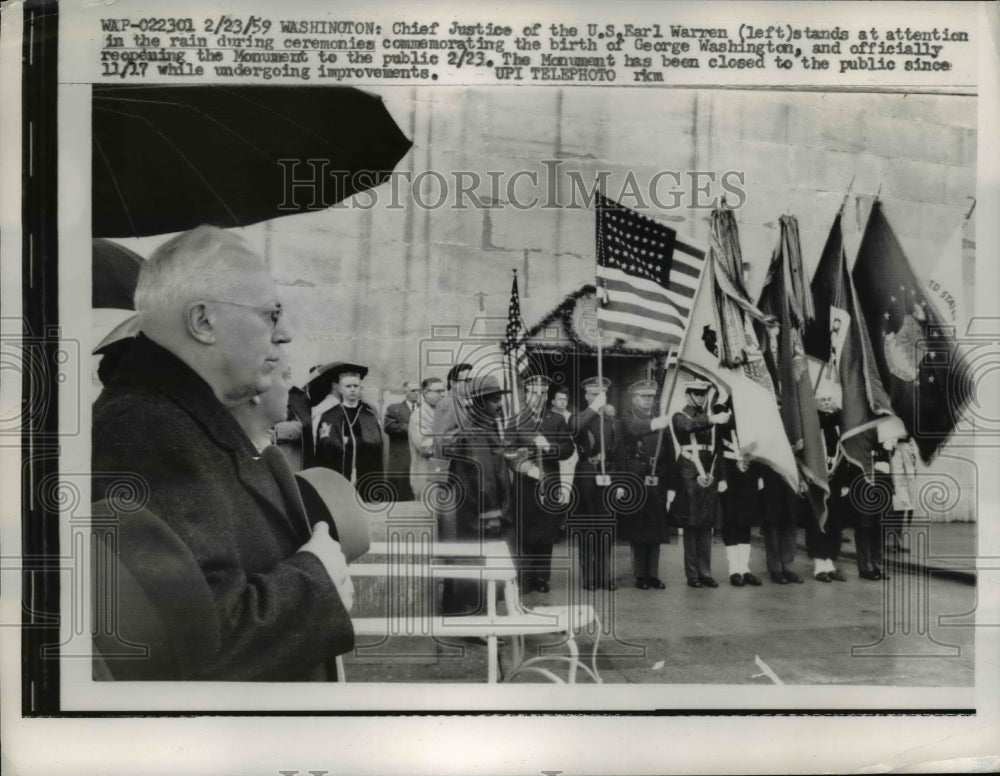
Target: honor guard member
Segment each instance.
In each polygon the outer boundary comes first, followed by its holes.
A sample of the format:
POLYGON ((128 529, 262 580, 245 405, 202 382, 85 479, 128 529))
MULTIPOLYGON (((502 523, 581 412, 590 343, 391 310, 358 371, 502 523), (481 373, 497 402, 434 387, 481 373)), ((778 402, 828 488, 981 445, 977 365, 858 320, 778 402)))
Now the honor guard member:
POLYGON ((623 470, 632 480, 631 486, 640 488, 641 500, 636 509, 618 512, 618 537, 630 542, 636 583, 639 589, 664 589, 665 585, 659 577, 660 544, 669 543, 670 527, 666 512, 665 495, 670 474, 669 456, 664 454, 670 446, 664 444, 662 431, 670 424, 668 415, 655 416, 653 410, 657 387, 656 381, 646 379, 633 384, 628 388, 630 407, 622 416, 621 425, 623 445, 623 470))
POLYGON ((527 377, 523 384, 524 398, 522 410, 508 421, 505 436, 508 461, 513 471, 512 492, 512 513, 515 535, 515 558, 520 571, 520 585, 522 592, 549 593, 553 546, 565 533, 565 507, 561 498, 559 461, 569 459, 574 451, 573 441, 565 418, 548 410, 547 401, 551 380, 541 375, 527 377))
POLYGON ((814 559, 814 578, 819 582, 846 581, 846 577, 835 565, 840 553, 841 535, 850 506, 846 493, 841 497, 840 490, 843 484, 843 473, 849 470, 847 466, 838 466, 838 452, 840 436, 841 415, 836 396, 831 392, 824 390, 817 393, 816 398, 819 419, 825 442, 828 474, 830 478, 830 497, 828 501, 827 518, 822 531, 814 518, 809 520, 806 530, 806 545, 808 556, 814 559))
POLYGON ((569 519, 572 526, 575 517, 579 524, 571 530, 579 545, 579 557, 582 587, 587 590, 595 590, 598 586, 612 591, 616 589, 612 560, 615 514, 609 509, 606 497, 610 479, 608 473, 617 444, 616 424, 610 412, 613 408, 605 401, 612 382, 606 378, 590 377, 581 383, 584 393, 585 406, 575 418, 574 438, 579 456, 574 481, 578 498, 569 519), (601 445, 601 424, 604 428, 604 446, 601 445), (602 474, 602 457, 604 465, 602 474))
POLYGON ((717 429, 722 453, 724 477, 728 489, 720 496, 723 519, 721 532, 727 558, 730 585, 737 587, 762 585, 761 580, 749 569, 751 528, 758 522, 760 507, 760 492, 763 488, 761 465, 750 460, 741 448, 732 411, 731 398, 724 404, 715 406, 712 411, 730 413, 729 422, 717 429))
POLYGON ((719 587, 711 575, 711 552, 712 530, 719 518, 719 493, 726 491, 727 485, 724 479, 719 479, 722 467, 718 465, 717 428, 730 422, 731 412, 710 412, 709 392, 713 387, 709 382, 699 380, 689 383, 686 389, 687 405, 673 416, 671 425, 678 458, 678 493, 672 505, 671 515, 675 523, 683 528, 684 562, 688 585, 692 587, 719 587))

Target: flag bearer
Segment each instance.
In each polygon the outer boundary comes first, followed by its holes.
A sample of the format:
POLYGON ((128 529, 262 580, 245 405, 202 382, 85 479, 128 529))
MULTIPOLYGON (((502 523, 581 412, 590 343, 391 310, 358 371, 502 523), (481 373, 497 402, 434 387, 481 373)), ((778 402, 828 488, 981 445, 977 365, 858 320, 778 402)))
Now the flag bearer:
POLYGON ((678 473, 677 494, 670 513, 674 522, 683 527, 684 561, 688 585, 692 587, 719 587, 711 575, 711 552, 712 530, 720 518, 719 493, 727 490, 723 471, 718 461, 717 428, 730 422, 731 412, 712 412, 708 394, 713 385, 701 380, 689 383, 686 389, 687 405, 673 416, 671 427, 678 456, 678 473))

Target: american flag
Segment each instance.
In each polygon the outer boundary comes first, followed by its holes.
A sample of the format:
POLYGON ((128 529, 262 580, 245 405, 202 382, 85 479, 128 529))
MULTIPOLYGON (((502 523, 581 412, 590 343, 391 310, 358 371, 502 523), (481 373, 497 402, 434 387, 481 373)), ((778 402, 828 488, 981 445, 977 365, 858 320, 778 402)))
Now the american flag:
POLYGON ((672 229, 598 194, 597 207, 597 280, 601 298, 597 313, 603 335, 621 338, 629 345, 663 350, 674 349, 682 341, 704 265, 705 252, 672 229))
POLYGON ((503 350, 508 359, 513 375, 517 377, 522 376, 529 366, 528 354, 524 338, 525 331, 521 316, 517 279, 516 274, 513 279, 508 311, 508 317, 503 350))

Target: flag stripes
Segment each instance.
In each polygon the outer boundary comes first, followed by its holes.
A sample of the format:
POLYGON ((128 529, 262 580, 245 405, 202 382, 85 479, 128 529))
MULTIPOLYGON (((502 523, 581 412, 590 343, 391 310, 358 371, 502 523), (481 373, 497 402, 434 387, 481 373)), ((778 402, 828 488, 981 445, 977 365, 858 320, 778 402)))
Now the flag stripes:
POLYGON ((667 349, 681 342, 699 284, 705 257, 705 251, 694 247, 693 241, 681 237, 672 229, 599 195, 597 210, 597 275, 600 292, 598 319, 605 335, 616 336, 631 344, 648 343, 660 349, 667 349))
POLYGON ((508 316, 503 351, 509 362, 514 377, 518 377, 526 371, 529 365, 528 353, 524 337, 526 332, 521 317, 517 279, 515 275, 512 282, 512 286, 508 309, 508 316))

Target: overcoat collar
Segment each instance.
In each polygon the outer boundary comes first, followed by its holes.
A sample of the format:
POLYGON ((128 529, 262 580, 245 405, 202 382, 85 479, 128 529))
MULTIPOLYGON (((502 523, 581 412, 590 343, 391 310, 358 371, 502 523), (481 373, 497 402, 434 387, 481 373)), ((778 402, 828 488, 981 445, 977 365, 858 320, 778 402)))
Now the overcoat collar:
POLYGON ((281 499, 280 490, 267 487, 268 483, 261 471, 267 470, 258 452, 233 416, 217 397, 207 382, 184 362, 172 353, 140 333, 132 348, 124 358, 111 384, 113 388, 135 387, 161 394, 172 401, 189 415, 219 447, 227 451, 234 462, 240 482, 262 502, 281 514, 298 535, 293 516, 288 514, 288 509, 281 499))

